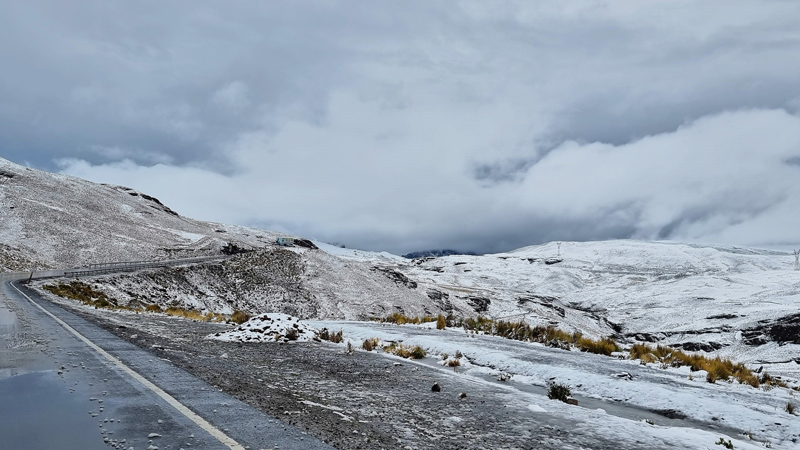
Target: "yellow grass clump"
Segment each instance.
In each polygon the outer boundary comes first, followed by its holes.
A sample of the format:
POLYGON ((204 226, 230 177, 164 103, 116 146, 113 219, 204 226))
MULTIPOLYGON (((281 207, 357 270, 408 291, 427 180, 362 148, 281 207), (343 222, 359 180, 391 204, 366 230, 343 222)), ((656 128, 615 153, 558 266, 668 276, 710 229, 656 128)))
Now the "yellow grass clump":
POLYGON ((692 372, 703 370, 707 372, 706 380, 711 383, 719 381, 729 381, 733 379, 742 384, 758 387, 762 385, 771 386, 787 386, 784 382, 765 373, 759 377, 751 371, 742 363, 736 363, 730 360, 717 357, 712 358, 697 354, 689 354, 677 349, 659 345, 654 348, 646 344, 634 344, 629 351, 630 359, 637 359, 645 363, 653 363, 657 362, 665 365, 675 367, 688 366, 692 372))
POLYGON ((397 356, 410 359, 421 359, 425 357, 426 353, 424 349, 419 346, 408 346, 401 344, 391 343, 390 345, 384 348, 384 350, 397 356))

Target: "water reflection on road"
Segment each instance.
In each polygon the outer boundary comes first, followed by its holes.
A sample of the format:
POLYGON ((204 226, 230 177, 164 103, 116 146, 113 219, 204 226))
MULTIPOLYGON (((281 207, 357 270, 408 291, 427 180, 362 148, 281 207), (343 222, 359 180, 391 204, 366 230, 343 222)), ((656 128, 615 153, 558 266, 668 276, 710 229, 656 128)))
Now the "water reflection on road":
POLYGON ((68 390, 63 379, 57 375, 54 370, 32 372, 0 379, 0 430, 4 448, 23 449, 64 448, 67 443, 69 448, 92 449, 107 449, 97 431, 98 427, 95 421, 87 412, 86 397, 68 390))
POLYGON ((88 403, 89 394, 78 382, 66 380, 53 358, 54 354, 46 352, 47 342, 58 343, 54 341, 54 335, 32 325, 30 320, 25 320, 26 311, 12 309, 12 303, 8 298, 7 285, 0 280, 0 437, 0 447, 5 449, 76 448, 92 450, 108 449, 98 431, 97 421, 89 413, 88 403))

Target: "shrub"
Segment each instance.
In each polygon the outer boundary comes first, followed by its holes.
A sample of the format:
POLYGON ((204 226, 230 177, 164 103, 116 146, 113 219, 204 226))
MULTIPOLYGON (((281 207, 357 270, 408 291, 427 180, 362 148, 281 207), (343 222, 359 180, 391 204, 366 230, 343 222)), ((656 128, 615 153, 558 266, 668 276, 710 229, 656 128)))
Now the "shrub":
POLYGON ((447 362, 448 367, 454 367, 452 368, 459 367, 461 364, 459 359, 458 359, 452 359, 447 362))
POLYGON ((386 351, 400 357, 411 359, 421 359, 425 357, 426 353, 424 349, 420 346, 416 346, 412 347, 401 344, 392 343, 388 346, 384 348, 386 351))
POLYGON ((732 378, 743 384, 758 387, 762 385, 773 385, 786 386, 786 384, 772 377, 765 373, 759 378, 743 364, 735 363, 730 360, 717 357, 712 359, 698 354, 687 354, 681 350, 659 345, 654 348, 644 344, 634 344, 629 351, 631 359, 639 359, 644 364, 654 362, 660 362, 664 366, 678 367, 683 366, 689 366, 692 372, 702 370, 707 371, 706 380, 711 383, 721 380, 726 381, 732 378))
MULTIPOLYGON (((176 307, 168 307, 164 312, 169 315, 173 316, 182 317, 188 319, 202 321, 206 321, 206 317, 200 311, 194 310, 190 310, 182 308, 176 307)), ((161 312, 160 307, 159 310, 154 310, 154 312, 161 312)), ((158 306, 156 305, 148 305, 151 306, 158 306)))
POLYGON ((339 343, 343 342, 343 335, 342 330, 334 333, 330 332, 327 328, 323 328, 323 329, 319 331, 318 337, 322 340, 330 341, 334 343, 339 343))
POLYGON ((784 382, 777 377, 773 377, 766 372, 765 372, 757 379, 761 384, 772 387, 775 386, 784 387, 788 387, 787 383, 784 382))
POLYGON ((795 411, 795 407, 792 402, 788 402, 785 408, 786 412, 792 415, 794 415, 795 411))
POLYGON ((577 341, 576 346, 582 351, 609 356, 618 349, 613 339, 607 338, 595 341, 591 339, 581 337, 577 341))
POLYGON ((145 311, 150 312, 162 312, 162 310, 160 306, 156 304, 149 304, 145 307, 145 311))
POLYGON ((714 444, 719 445, 721 445, 727 449, 734 449, 734 447, 730 439, 729 438, 726 442, 724 438, 720 437, 718 441, 714 444))
POLYGON ((237 311, 234 311, 230 318, 231 321, 237 324, 241 324, 246 322, 250 319, 249 315, 239 310, 235 310, 237 311))
POLYGON ((571 390, 569 386, 564 384, 556 383, 552 383, 548 390, 548 398, 562 401, 566 403, 571 394, 571 390))
POLYGON ((415 317, 406 316, 401 313, 396 312, 391 314, 380 320, 380 322, 393 323, 400 325, 405 324, 421 324, 421 323, 437 321, 436 317, 429 316, 415 317))
POLYGON ((218 313, 208 312, 203 316, 203 321, 224 322, 228 319, 223 315, 218 313))
POLYGON ((571 333, 552 327, 537 326, 533 327, 524 322, 509 322, 501 320, 495 320, 479 316, 475 318, 468 318, 463 320, 462 325, 466 331, 494 335, 516 340, 542 343, 546 346, 568 350, 573 346, 588 352, 609 355, 613 352, 618 350, 616 343, 610 338, 595 340, 583 337, 579 332, 571 333))
POLYGON ((411 350, 411 358, 414 359, 422 359, 426 356, 426 352, 422 347, 418 346, 414 346, 411 350))
POLYGON ((371 351, 378 347, 379 345, 379 339, 377 338, 369 338, 365 340, 364 340, 362 344, 362 349, 366 350, 367 351, 371 351))
POLYGON ((110 298, 103 292, 95 290, 89 285, 79 281, 73 281, 67 284, 65 283, 60 283, 57 285, 46 285, 42 288, 60 297, 76 300, 89 306, 93 306, 96 308, 112 308, 129 309, 116 306, 116 300, 110 298))
POLYGON ((445 329, 447 324, 445 318, 440 313, 437 318, 436 324, 436 328, 439 330, 445 329))

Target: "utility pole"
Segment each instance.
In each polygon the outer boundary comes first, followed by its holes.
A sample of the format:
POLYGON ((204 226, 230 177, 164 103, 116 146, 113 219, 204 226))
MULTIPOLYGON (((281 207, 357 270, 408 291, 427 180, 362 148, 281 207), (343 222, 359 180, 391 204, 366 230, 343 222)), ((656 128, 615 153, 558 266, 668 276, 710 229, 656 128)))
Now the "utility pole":
POLYGON ((561 242, 557 242, 558 253, 557 256, 560 257, 560 252, 561 242))
POLYGON ((794 270, 799 271, 800 271, 800 249, 796 250, 794 250, 795 261, 794 270))

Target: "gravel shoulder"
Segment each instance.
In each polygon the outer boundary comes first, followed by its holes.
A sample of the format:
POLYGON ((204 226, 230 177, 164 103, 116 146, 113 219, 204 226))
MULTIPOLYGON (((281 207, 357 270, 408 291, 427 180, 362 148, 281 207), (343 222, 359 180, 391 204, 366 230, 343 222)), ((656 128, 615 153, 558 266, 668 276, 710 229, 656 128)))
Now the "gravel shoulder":
POLYGON ((60 305, 122 338, 187 371, 243 402, 283 422, 297 427, 339 449, 445 449, 486 448, 490 449, 577 448, 614 449, 639 448, 634 442, 629 445, 599 435, 585 423, 529 410, 529 404, 502 387, 463 378, 446 370, 422 365, 376 353, 359 351, 347 353, 344 346, 324 342, 255 344, 222 342, 204 339, 208 334, 230 329, 230 325, 198 322, 155 314, 137 314, 93 309, 65 300, 54 300, 60 305), (437 381, 442 387, 442 392, 432 392, 431 387, 437 381))

